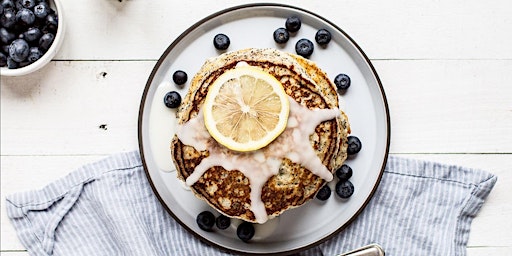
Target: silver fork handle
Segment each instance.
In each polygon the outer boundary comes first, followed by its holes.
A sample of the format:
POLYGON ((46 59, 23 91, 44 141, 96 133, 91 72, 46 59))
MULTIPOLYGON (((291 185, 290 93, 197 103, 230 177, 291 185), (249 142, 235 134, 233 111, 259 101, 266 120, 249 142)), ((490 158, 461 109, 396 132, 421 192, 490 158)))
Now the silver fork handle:
POLYGON ((353 250, 352 251, 337 255, 338 256, 384 256, 385 254, 384 250, 377 244, 371 244, 360 248, 353 250))

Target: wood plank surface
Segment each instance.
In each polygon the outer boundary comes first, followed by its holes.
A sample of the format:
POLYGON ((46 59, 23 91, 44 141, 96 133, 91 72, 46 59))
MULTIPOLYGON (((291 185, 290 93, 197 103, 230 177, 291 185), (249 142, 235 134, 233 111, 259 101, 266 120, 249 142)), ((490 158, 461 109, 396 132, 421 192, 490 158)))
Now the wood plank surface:
MULTIPOLYGON (((468 247, 468 256, 512 255, 512 207, 509 186, 512 182, 512 37, 512 2, 508 0, 482 1, 478 0, 424 1, 419 0, 371 1, 344 0, 340 1, 283 0, 275 2, 299 6, 332 21, 352 37, 372 60, 385 88, 391 115, 391 155, 421 159, 487 170, 498 176, 499 180, 472 224, 468 247)), ((34 74, 22 77, 7 77, 0 75, 0 205, 1 209, 0 256, 27 255, 5 213, 5 196, 12 193, 40 188, 82 165, 102 158, 113 153, 137 149, 137 120, 139 104, 147 78, 159 57, 172 41, 191 25, 214 12, 240 4, 269 2, 264 0, 180 1, 107 0, 85 1, 62 0, 67 27, 65 40, 54 61, 34 74)))

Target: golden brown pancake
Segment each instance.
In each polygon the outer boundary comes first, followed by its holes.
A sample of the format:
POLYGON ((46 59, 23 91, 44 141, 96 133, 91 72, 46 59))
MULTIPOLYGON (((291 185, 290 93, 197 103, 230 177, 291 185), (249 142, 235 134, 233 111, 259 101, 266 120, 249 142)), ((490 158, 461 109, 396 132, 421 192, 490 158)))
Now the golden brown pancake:
MULTIPOLYGON (((258 67, 276 77, 282 84, 287 94, 300 105, 309 109, 335 109, 339 107, 337 93, 335 87, 324 72, 314 63, 297 55, 286 53, 273 49, 255 49, 251 48, 223 54, 215 58, 207 60, 191 81, 191 85, 177 112, 178 124, 183 124, 196 117, 201 109, 209 87, 217 77, 227 70, 235 68, 238 63, 244 62, 252 66, 258 67)), ((220 166, 215 166, 208 169, 191 187, 194 194, 199 198, 204 200, 220 212, 228 216, 252 222, 256 222, 255 214, 251 210, 251 200, 249 196, 251 191, 250 180, 239 170, 227 170, 220 166)), ((278 173, 269 178, 262 188, 261 198, 268 216, 273 217, 277 216, 284 211, 301 205, 313 198, 326 181, 301 165, 293 162, 287 158, 282 158, 278 173)), ((319 124, 309 138, 310 143, 323 165, 332 173, 341 166, 346 157, 347 139, 350 129, 346 115, 340 110, 341 114, 337 117, 319 124)), ((193 173, 196 166, 200 164, 203 159, 209 156, 208 149, 200 151, 193 147, 185 144, 176 135, 171 142, 172 158, 178 173, 178 178, 184 181, 193 173)))

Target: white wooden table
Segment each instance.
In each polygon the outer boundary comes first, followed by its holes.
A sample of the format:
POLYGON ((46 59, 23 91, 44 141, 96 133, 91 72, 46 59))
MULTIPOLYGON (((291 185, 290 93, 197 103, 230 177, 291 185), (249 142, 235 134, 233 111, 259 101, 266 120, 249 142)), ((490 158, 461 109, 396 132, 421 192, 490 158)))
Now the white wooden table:
MULTIPOLYGON (((375 66, 384 86, 389 102, 392 129, 391 154, 484 169, 496 174, 499 180, 473 223, 468 248, 468 255, 512 255, 512 194, 510 190, 512 178, 512 2, 508 0, 483 1, 477 0, 429 1, 420 0, 398 1, 308 1, 300 1, 300 6, 331 20, 351 36, 362 48, 375 66)), ((165 49, 177 36, 192 24, 213 12, 250 1, 180 1, 104 0, 82 1, 63 0, 67 26, 65 41, 55 60, 38 72, 22 77, 1 77, 1 255, 27 255, 5 213, 5 195, 41 187, 86 163, 97 160, 112 153, 137 149, 137 117, 140 98, 151 69, 165 49)), ((296 1, 289 0, 280 3, 295 5, 296 1)))

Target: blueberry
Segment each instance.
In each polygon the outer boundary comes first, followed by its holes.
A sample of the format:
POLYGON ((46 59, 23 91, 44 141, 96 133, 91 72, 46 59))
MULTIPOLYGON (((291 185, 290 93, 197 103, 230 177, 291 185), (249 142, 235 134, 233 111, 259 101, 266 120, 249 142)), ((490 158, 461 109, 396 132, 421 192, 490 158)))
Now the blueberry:
POLYGON ((181 103, 181 97, 179 93, 175 91, 170 91, 172 92, 168 92, 164 97, 164 104, 169 108, 177 108, 181 103))
POLYGON ((29 50, 29 54, 27 58, 27 60, 31 63, 36 61, 41 58, 44 53, 37 47, 31 47, 29 50))
POLYGON ((237 230, 237 234, 238 238, 245 242, 248 242, 254 236, 255 232, 254 226, 249 222, 244 222, 238 226, 237 230))
POLYGON ((1 3, 2 7, 5 9, 11 9, 15 7, 15 2, 12 0, 3 0, 1 3))
POLYGON ((185 84, 188 78, 187 73, 181 70, 178 70, 174 72, 172 78, 175 84, 176 83, 177 85, 181 85, 185 84))
POLYGON ((199 213, 196 218, 196 222, 198 225, 200 229, 207 231, 211 231, 212 229, 215 224, 215 218, 214 214, 209 211, 202 211, 204 212, 199 213))
POLYGON ((5 9, 3 14, 1 15, 0 20, 1 25, 5 28, 9 28, 13 27, 16 23, 16 15, 13 10, 14 9, 5 9))
POLYGON ((285 43, 289 40, 289 32, 284 28, 279 28, 274 31, 273 36, 275 42, 280 44, 285 43))
POLYGON ((14 61, 18 62, 22 62, 28 57, 29 53, 29 46, 27 42, 23 39, 15 39, 10 45, 9 51, 9 55, 14 61))
POLYGON ((306 39, 301 39, 296 43, 295 47, 296 53, 301 56, 306 58, 310 56, 313 52, 314 50, 314 46, 312 42, 310 40, 306 39))
POLYGON ((339 181, 336 183, 335 190, 337 195, 341 198, 346 199, 352 196, 354 192, 354 188, 353 184, 349 181, 348 180, 346 181, 339 181))
POLYGON ((58 26, 58 17, 56 13, 51 13, 46 16, 46 24, 49 25, 58 26))
POLYGON ((323 45, 327 45, 331 40, 331 34, 328 30, 324 29, 319 29, 315 35, 315 40, 318 44, 323 45))
POLYGON ((346 90, 350 87, 351 81, 349 76, 345 74, 339 74, 335 77, 334 81, 334 85, 335 84, 338 90, 346 90))
POLYGON ((4 53, 0 52, 0 67, 4 67, 7 66, 7 57, 4 53))
POLYGON ((231 222, 230 218, 224 215, 221 215, 217 217, 215 223, 217 228, 222 230, 226 229, 230 226, 231 222))
POLYGON ((19 63, 15 61, 10 57, 7 57, 7 67, 10 69, 15 69, 19 67, 19 63))
POLYGON ((225 50, 229 47, 230 43, 230 40, 228 36, 224 34, 217 34, 214 38, 213 43, 216 49, 221 50, 225 50))
POLYGON ((285 25, 286 29, 290 32, 296 32, 300 29, 301 25, 301 21, 299 17, 295 16, 291 16, 293 17, 288 17, 285 23, 285 25))
POLYGON ((362 146, 362 144, 358 137, 354 136, 349 136, 347 137, 348 141, 347 155, 352 155, 356 154, 361 150, 362 146))
POLYGON ((34 0, 21 0, 21 4, 24 8, 28 8, 28 9, 32 8, 36 5, 36 1, 34 0))
POLYGON ((10 32, 6 29, 2 27, 0 29, 0 41, 5 45, 9 44, 14 40, 16 36, 15 34, 10 32))
POLYGON ((42 19, 46 17, 49 13, 49 11, 50 7, 47 4, 43 3, 38 3, 34 8, 34 15, 38 18, 42 19))
POLYGON ((33 12, 29 9, 25 8, 23 8, 16 13, 16 20, 19 22, 21 22, 21 24, 26 26, 28 25, 32 25, 35 21, 35 16, 33 12))
POLYGON ((349 166, 345 164, 344 163, 341 167, 336 170, 335 174, 338 178, 340 181, 344 181, 349 180, 353 173, 352 168, 349 166))
POLYGON ((39 40, 39 46, 42 50, 47 51, 50 47, 54 40, 55 36, 51 33, 44 33, 39 40))
POLYGON ((322 201, 323 201, 327 200, 330 196, 331 194, 331 190, 329 186, 328 185, 324 185, 318 192, 316 196, 316 198, 322 201))
POLYGON ((33 28, 30 28, 26 31, 23 34, 24 38, 29 42, 31 42, 39 40, 42 35, 42 33, 40 29, 36 27, 31 27, 33 28))

